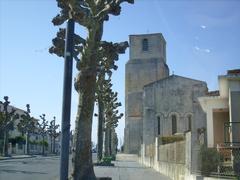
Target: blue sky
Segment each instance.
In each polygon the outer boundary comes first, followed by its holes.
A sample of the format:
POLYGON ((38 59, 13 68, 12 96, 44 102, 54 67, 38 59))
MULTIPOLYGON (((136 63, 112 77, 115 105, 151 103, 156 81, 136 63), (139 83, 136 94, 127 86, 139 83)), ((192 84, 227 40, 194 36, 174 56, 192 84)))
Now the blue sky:
MULTIPOLYGON (((111 16, 109 21, 105 23, 103 39, 109 41, 118 42, 128 40, 129 34, 135 34, 156 33, 161 32, 167 41, 167 62, 171 73, 207 82, 209 89, 212 90, 218 89, 217 75, 225 74, 228 69, 233 69, 240 68, 240 60, 239 56, 240 48, 239 44, 240 40, 240 1, 233 0, 141 0, 136 0, 134 5, 124 3, 122 7, 122 15, 115 17, 111 16)), ((32 115, 38 118, 40 114, 45 113, 48 120, 52 120, 53 115, 57 117, 57 120, 60 124, 61 118, 63 71, 63 60, 55 56, 48 53, 48 49, 51 45, 51 39, 54 38, 58 27, 54 27, 51 23, 52 18, 59 12, 55 0, 0 0, 0 99, 7 94, 10 98, 11 104, 19 108, 25 109, 27 103, 31 104, 32 115)), ((115 90, 119 92, 119 99, 123 105, 119 111, 124 112, 124 94, 125 64, 129 57, 127 50, 126 54, 120 56, 118 63, 119 68, 114 74, 113 81, 115 90)), ((71 123, 73 129, 76 114, 77 100, 77 94, 73 90, 71 123)), ((117 131, 120 137, 123 138, 124 118, 120 122, 117 131)), ((75 31, 84 37, 86 34, 85 30, 77 24, 75 31)), ((96 143, 96 120, 94 120, 93 133, 93 139, 96 143)), ((73 77, 77 72, 74 65, 74 70, 73 77)))

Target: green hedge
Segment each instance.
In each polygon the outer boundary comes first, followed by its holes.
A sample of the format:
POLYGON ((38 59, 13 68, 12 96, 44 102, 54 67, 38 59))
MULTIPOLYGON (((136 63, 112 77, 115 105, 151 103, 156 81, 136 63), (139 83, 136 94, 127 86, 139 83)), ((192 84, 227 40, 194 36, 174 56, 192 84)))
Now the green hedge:
POLYGON ((185 139, 184 136, 176 135, 172 135, 174 136, 162 136, 161 135, 160 140, 164 146, 164 144, 167 144, 177 142, 179 141, 183 141, 185 139))
POLYGON ((8 142, 14 144, 18 143, 19 144, 25 144, 26 142, 25 137, 23 136, 17 136, 14 138, 9 138, 8 142))
POLYGON ((41 142, 38 144, 43 145, 46 147, 48 147, 48 142, 46 141, 39 141, 41 142))

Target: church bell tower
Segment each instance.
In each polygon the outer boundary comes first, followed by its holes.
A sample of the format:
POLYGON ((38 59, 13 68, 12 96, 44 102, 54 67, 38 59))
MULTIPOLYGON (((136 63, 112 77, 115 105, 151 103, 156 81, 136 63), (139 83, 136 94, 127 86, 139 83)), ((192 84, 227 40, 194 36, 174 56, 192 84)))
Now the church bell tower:
POLYGON ((143 111, 143 87, 148 84, 161 79, 169 76, 169 69, 166 63, 166 41, 161 33, 157 33, 154 34, 130 35, 130 58, 125 67, 125 118, 124 141, 124 152, 132 154, 138 154, 142 143, 143 111))

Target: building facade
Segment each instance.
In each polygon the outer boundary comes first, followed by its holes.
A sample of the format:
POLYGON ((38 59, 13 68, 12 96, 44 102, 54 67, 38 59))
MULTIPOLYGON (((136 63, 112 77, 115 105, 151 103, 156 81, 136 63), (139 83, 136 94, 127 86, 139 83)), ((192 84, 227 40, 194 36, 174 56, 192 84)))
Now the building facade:
POLYGON ((225 143, 240 146, 240 108, 240 69, 237 70, 229 70, 226 75, 221 75, 218 77, 219 87, 219 91, 215 91, 215 93, 211 93, 205 96, 198 98, 201 104, 201 105, 207 116, 207 142, 208 147, 216 147, 225 143))
POLYGON ((229 70, 227 75, 219 76, 219 91, 209 92, 205 82, 189 78, 176 75, 169 75, 169 70, 166 61, 166 42, 161 34, 150 34, 146 35, 130 35, 130 60, 126 63, 125 96, 126 109, 125 116, 124 149, 125 153, 137 154, 140 155, 140 162, 174 179, 197 179, 196 175, 201 171, 205 160, 201 159, 201 153, 206 153, 204 147, 209 151, 215 149, 219 158, 221 154, 223 163, 219 164, 216 169, 211 171, 216 174, 226 173, 226 168, 233 173, 239 173, 240 158, 239 154, 240 140, 240 108, 240 69, 229 70))
POLYGON ((143 144, 146 145, 152 144, 155 142, 155 138, 161 136, 170 136, 179 134, 183 134, 188 131, 191 131, 192 137, 193 142, 197 142, 198 134, 198 129, 202 128, 206 128, 206 121, 205 114, 202 109, 198 102, 197 98, 202 96, 206 94, 207 90, 207 86, 205 82, 200 81, 187 78, 175 75, 171 75, 171 76, 147 85, 144 88, 143 105, 144 109, 143 118, 143 144))

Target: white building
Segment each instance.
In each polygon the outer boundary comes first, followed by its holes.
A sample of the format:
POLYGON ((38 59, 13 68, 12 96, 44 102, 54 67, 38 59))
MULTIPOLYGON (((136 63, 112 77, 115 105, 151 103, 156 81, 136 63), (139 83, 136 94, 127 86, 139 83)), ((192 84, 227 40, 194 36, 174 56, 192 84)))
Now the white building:
POLYGON ((209 96, 206 96, 198 98, 201 105, 207 116, 207 141, 208 147, 215 147, 224 143, 229 143, 235 145, 240 145, 240 86, 240 69, 238 70, 229 70, 227 75, 222 75, 218 77, 219 85, 219 91, 215 91, 214 93, 209 93, 209 96))

